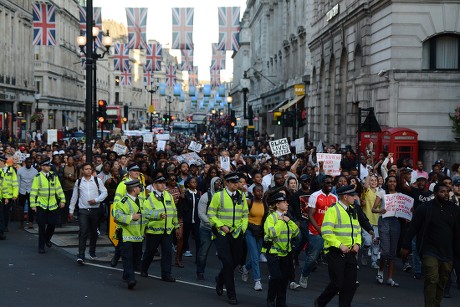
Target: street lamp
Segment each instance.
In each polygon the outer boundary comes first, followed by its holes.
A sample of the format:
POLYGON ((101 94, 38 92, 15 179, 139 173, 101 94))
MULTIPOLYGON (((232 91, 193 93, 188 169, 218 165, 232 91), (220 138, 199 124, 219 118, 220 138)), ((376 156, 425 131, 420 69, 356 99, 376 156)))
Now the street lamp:
MULTIPOLYGON (((35 107, 35 116, 38 116, 39 108, 39 103, 41 96, 40 92, 36 92, 34 96, 36 104, 35 107)), ((41 130, 41 124, 40 120, 37 119, 36 122, 36 131, 41 130)), ((31 129, 31 124, 30 126, 30 131, 31 129)))
POLYGON ((230 128, 232 120, 231 119, 231 112, 230 110, 232 102, 232 96, 227 96, 227 115, 228 119, 227 132, 227 137, 229 142, 230 140, 230 128))
MULTIPOLYGON (((98 55, 94 49, 94 35, 93 31, 86 31, 86 39, 81 36, 77 38, 77 42, 86 57, 86 96, 85 111, 87 120, 87 124, 85 128, 86 138, 85 146, 86 162, 91 163, 92 161, 93 125, 96 126, 95 120, 94 122, 96 102, 95 98, 96 96, 93 92, 93 62, 95 64, 98 59, 103 57, 109 50, 111 43, 111 39, 108 32, 107 33, 106 38, 103 39, 103 43, 106 47, 106 49, 102 55, 98 55), (87 47, 84 51, 83 47, 87 47), (96 54, 96 57, 92 54, 96 54)), ((86 29, 93 29, 93 0, 86 0, 86 29)))
POLYGON ((176 100, 171 96, 167 96, 169 97, 165 98, 166 103, 168 103, 168 126, 171 122, 171 104, 176 100))
POLYGON ((153 102, 153 94, 157 91, 159 87, 158 85, 154 85, 154 84, 153 80, 150 85, 150 90, 149 90, 146 85, 145 88, 150 95, 151 101, 149 109, 150 117, 150 132, 154 131, 153 130, 152 128, 153 124, 153 115, 155 112, 153 102))
MULTIPOLYGON (((247 95, 249 91, 250 85, 250 79, 249 79, 247 74, 248 70, 245 70, 243 76, 244 77, 240 80, 240 84, 242 88, 243 94, 243 115, 244 119, 248 119, 247 114, 247 95)), ((245 124, 243 128, 244 133, 243 142, 243 150, 247 149, 246 148, 247 140, 247 127, 245 124)))

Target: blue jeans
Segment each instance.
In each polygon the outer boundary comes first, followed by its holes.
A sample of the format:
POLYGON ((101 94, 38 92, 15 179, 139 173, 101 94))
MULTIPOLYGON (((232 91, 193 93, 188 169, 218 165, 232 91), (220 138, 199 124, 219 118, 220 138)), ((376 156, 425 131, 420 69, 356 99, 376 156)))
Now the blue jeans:
POLYGON ((261 280, 260 274, 259 261, 259 257, 261 253, 262 245, 262 238, 258 237, 255 237, 251 230, 248 229, 245 234, 246 243, 249 255, 249 258, 246 263, 245 266, 248 271, 252 269, 253 271, 253 277, 255 282, 261 280))
POLYGON ((324 241, 321 235, 315 235, 309 234, 309 244, 306 253, 305 265, 304 266, 301 273, 303 277, 308 277, 310 274, 312 269, 315 264, 316 260, 324 246, 324 241))
POLYGON ((412 260, 415 274, 416 273, 422 273, 422 265, 420 257, 417 251, 416 244, 416 237, 414 237, 412 241, 412 260))
POLYGON ((201 273, 202 274, 205 270, 208 253, 212 242, 212 234, 211 229, 206 228, 202 226, 201 225, 199 229, 200 243, 199 250, 197 251, 196 272, 197 274, 201 273))

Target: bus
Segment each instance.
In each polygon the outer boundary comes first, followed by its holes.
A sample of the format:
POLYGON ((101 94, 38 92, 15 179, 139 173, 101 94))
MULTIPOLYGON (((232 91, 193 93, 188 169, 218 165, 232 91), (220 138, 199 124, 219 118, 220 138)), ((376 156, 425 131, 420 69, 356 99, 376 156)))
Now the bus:
POLYGON ((176 134, 192 135, 196 133, 197 131, 197 124, 188 122, 174 122, 172 128, 172 132, 176 134))
POLYGON ((207 114, 203 112, 196 112, 191 114, 191 122, 197 124, 206 124, 207 120, 207 114))
POLYGON ((112 105, 108 105, 107 108, 106 112, 107 116, 107 121, 104 125, 106 129, 111 130, 114 128, 120 128, 121 130, 123 123, 121 119, 122 119, 122 107, 120 106, 112 105))

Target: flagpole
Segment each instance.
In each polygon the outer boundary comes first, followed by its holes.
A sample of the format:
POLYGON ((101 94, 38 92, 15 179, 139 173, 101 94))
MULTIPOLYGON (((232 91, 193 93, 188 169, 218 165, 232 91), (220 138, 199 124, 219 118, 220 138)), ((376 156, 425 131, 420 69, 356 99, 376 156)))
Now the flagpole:
POLYGON ((93 66, 93 40, 92 33, 93 11, 93 0, 87 0, 86 3, 86 93, 85 116, 86 120, 85 131, 86 139, 85 143, 86 149, 85 151, 86 155, 86 162, 91 163, 92 161, 92 154, 93 134, 92 130, 93 124, 93 111, 92 107, 93 99, 93 93, 92 89, 93 85, 93 76, 92 72, 93 66))

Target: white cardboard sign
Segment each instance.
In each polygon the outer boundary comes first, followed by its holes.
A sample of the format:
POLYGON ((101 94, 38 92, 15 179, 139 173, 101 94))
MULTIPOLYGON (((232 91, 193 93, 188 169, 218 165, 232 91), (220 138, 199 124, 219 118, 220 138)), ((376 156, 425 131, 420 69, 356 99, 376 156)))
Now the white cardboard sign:
POLYGON ((305 152, 304 138, 302 137, 303 138, 296 139, 295 142, 296 154, 300 154, 305 152))
POLYGON ((341 175, 340 174, 340 167, 341 155, 339 154, 317 153, 316 152, 317 161, 319 162, 323 162, 323 168, 326 175, 335 176, 341 175))
POLYGON ((275 141, 270 141, 270 147, 272 152, 275 157, 279 157, 291 153, 288 141, 287 142, 287 138, 282 138, 284 139, 273 140, 275 141))
POLYGON ((230 172, 230 158, 227 156, 220 156, 220 165, 222 169, 228 172, 230 172))
POLYGON ((47 132, 47 144, 50 145, 54 143, 52 142, 57 142, 57 129, 48 129, 47 132))
POLYGON ((388 217, 399 217, 403 218, 407 220, 412 220, 412 214, 411 210, 415 200, 411 197, 401 193, 395 193, 393 194, 385 194, 384 198, 385 206, 386 213, 382 215, 383 218, 388 217))
POLYGON ((202 145, 203 144, 200 144, 194 141, 191 141, 190 146, 189 144, 188 149, 199 153, 201 151, 202 145))

